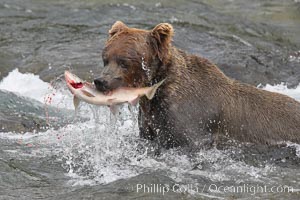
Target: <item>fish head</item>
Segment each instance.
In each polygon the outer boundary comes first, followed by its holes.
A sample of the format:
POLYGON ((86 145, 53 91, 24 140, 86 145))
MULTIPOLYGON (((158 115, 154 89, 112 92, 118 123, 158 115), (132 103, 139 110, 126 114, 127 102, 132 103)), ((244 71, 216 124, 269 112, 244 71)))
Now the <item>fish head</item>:
POLYGON ((65 71, 65 79, 67 83, 68 88, 70 89, 73 94, 74 92, 74 91, 83 87, 84 86, 84 82, 80 78, 68 71, 65 71))

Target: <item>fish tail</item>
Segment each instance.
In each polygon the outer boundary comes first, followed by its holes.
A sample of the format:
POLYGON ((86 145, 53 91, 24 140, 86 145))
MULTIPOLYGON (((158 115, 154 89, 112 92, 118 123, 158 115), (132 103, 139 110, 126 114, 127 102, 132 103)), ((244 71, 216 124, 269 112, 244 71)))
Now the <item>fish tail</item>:
POLYGON ((162 85, 165 80, 164 78, 163 80, 156 84, 151 87, 150 88, 148 92, 146 93, 146 97, 150 100, 153 98, 158 88, 162 85))

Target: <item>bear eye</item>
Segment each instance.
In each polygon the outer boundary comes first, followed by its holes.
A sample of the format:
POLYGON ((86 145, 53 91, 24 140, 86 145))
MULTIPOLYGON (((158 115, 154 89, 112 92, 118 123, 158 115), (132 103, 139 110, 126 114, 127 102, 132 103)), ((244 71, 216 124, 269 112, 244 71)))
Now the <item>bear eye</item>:
POLYGON ((119 66, 124 69, 127 69, 127 65, 126 65, 125 61, 119 61, 119 66))
POLYGON ((124 64, 120 64, 121 68, 126 69, 127 69, 127 66, 124 64))

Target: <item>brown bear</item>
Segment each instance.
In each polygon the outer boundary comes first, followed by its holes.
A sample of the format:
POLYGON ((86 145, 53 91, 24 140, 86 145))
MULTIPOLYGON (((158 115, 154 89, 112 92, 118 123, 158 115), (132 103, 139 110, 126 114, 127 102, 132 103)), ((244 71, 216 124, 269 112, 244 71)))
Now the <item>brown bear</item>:
POLYGON ((168 148, 177 146, 198 147, 218 142, 221 138, 229 138, 239 141, 260 144, 272 144, 282 141, 300 142, 300 103, 288 96, 258 89, 250 85, 241 83, 231 79, 222 73, 219 68, 207 59, 194 55, 189 54, 172 46, 173 27, 167 23, 161 23, 151 30, 145 30, 127 27, 124 23, 117 21, 109 31, 109 36, 102 54, 104 64, 104 68, 100 77, 94 80, 97 89, 103 92, 107 92, 121 86, 134 87, 150 86, 164 79, 164 83, 158 90, 153 99, 149 101, 145 98, 140 98, 139 117, 140 136, 157 142, 160 146, 168 148))

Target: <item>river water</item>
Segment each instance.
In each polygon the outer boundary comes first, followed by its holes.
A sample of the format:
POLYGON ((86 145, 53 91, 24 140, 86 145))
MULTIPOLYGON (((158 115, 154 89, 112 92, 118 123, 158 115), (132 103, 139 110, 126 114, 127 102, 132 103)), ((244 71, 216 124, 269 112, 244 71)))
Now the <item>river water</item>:
POLYGON ((102 69, 101 53, 109 28, 117 19, 133 27, 149 29, 161 22, 171 23, 175 29, 174 45, 191 53, 201 55, 210 59, 218 65, 228 76, 267 90, 284 93, 300 101, 300 3, 296 0, 279 1, 214 0, 192 1, 175 0, 159 1, 149 0, 144 2, 135 0, 125 1, 87 0, 83 1, 9 0, 0 0, 0 173, 0 199, 188 199, 300 199, 300 144, 287 143, 272 147, 257 146, 233 142, 231 146, 221 149, 214 148, 197 152, 192 155, 186 155, 178 149, 164 150, 160 156, 156 156, 148 142, 138 137, 137 118, 137 108, 124 105, 119 116, 113 116, 107 108, 91 106, 83 103, 75 117, 71 95, 62 79, 63 71, 70 68, 81 77, 91 81, 102 69))

